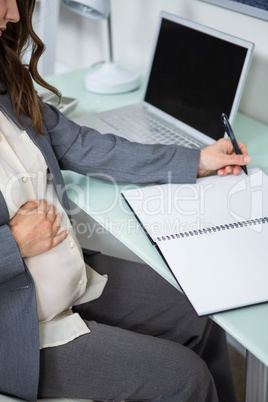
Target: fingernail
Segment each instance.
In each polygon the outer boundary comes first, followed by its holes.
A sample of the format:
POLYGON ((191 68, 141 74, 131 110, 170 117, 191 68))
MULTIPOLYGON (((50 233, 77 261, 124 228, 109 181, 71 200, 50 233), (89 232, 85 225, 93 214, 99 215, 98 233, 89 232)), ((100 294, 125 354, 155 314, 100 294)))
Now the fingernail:
POLYGON ((249 163, 251 161, 251 157, 247 156, 244 157, 244 162, 247 163, 249 163))

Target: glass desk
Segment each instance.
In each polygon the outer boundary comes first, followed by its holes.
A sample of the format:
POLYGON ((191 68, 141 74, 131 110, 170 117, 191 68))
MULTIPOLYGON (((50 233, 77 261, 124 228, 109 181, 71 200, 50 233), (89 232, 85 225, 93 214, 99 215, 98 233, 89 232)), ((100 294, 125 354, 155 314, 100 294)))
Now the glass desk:
MULTIPOLYGON (((169 270, 140 227, 136 220, 123 201, 120 191, 129 185, 104 182, 70 172, 63 172, 70 200, 101 225, 120 241, 160 274, 173 285, 178 288, 178 286, 169 270)), ((213 315, 212 319, 223 328, 247 350, 247 366, 245 402, 268 402, 268 303, 264 304, 245 308, 237 310, 213 315)), ((142 89, 125 94, 111 96, 93 94, 84 90, 84 77, 86 69, 60 75, 47 77, 48 81, 59 89, 65 96, 77 97, 80 101, 76 108, 68 117, 73 118, 88 113, 98 112, 103 110, 133 103, 139 101, 142 95, 142 89)), ((260 123, 239 113, 233 126, 238 139, 247 144, 249 153, 252 157, 251 167, 258 166, 268 175, 268 126, 260 123)))

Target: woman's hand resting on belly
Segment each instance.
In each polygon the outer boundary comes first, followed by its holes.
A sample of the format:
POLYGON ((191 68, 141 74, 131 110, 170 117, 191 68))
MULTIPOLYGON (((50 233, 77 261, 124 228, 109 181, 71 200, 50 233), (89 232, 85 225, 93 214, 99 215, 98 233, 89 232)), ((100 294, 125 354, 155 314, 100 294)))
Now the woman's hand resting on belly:
POLYGON ((68 231, 64 230, 58 233, 61 225, 62 217, 60 213, 56 214, 54 205, 48 205, 45 200, 40 200, 39 202, 35 201, 29 201, 23 205, 9 222, 9 226, 13 236, 18 244, 22 258, 32 257, 43 253, 55 247, 67 238, 68 231))

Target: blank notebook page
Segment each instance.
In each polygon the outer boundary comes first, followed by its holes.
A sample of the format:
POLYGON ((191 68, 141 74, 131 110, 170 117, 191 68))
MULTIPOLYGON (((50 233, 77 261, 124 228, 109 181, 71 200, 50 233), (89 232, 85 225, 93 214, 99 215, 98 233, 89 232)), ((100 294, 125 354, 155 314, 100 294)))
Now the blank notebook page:
POLYGON ((237 176, 232 175, 225 177, 214 176, 198 179, 196 184, 170 184, 127 190, 123 194, 129 205, 151 240, 156 246, 196 311, 200 315, 204 315, 257 303, 268 301, 268 178, 260 169, 250 169, 248 177, 243 173, 237 176))

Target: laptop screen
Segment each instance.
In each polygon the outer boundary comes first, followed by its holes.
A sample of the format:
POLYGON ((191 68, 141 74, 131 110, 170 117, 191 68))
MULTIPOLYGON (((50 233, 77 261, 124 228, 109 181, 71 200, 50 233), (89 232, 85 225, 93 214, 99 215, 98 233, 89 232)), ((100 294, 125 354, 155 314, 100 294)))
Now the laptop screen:
POLYGON ((179 120, 183 123, 216 140, 224 136, 224 132, 221 122, 221 113, 226 113, 232 121, 237 109, 243 82, 245 78, 245 63, 248 58, 249 48, 253 49, 253 43, 248 46, 236 43, 236 38, 227 39, 214 35, 216 31, 203 27, 204 31, 186 25, 162 17, 160 29, 152 62, 152 66, 148 81, 144 100, 154 106, 179 120))

